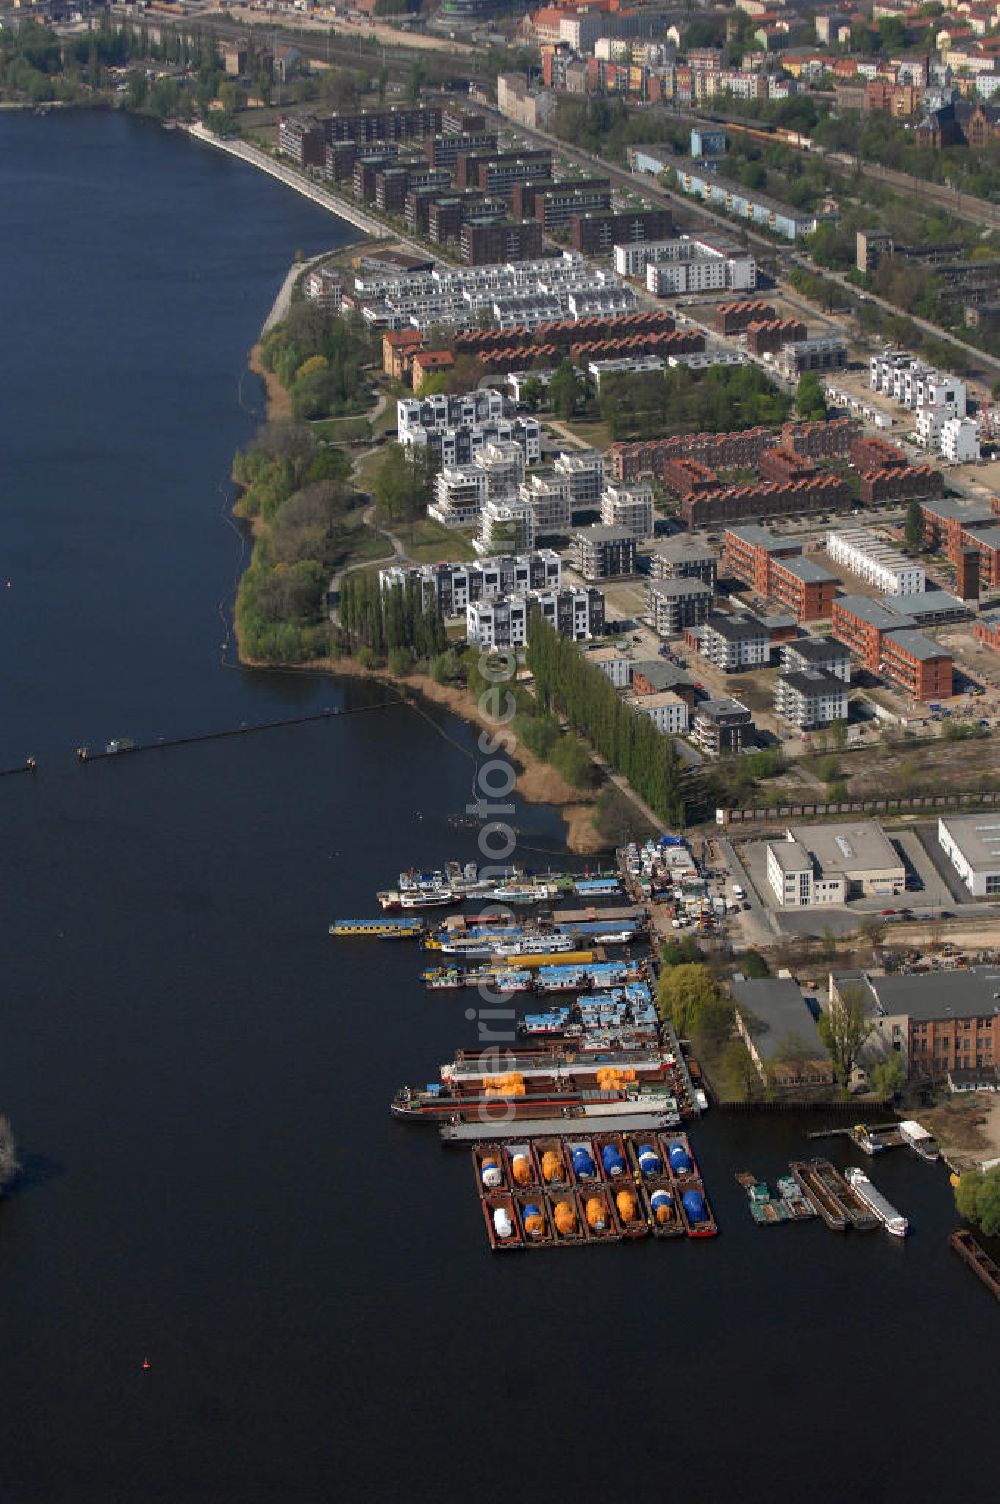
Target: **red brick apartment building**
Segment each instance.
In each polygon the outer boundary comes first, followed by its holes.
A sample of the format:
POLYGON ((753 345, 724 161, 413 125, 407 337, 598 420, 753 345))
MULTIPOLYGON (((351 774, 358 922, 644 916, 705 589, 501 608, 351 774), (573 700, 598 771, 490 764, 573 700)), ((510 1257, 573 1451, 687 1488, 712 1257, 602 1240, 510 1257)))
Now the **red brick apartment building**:
POLYGON ((1000 588, 1000 498, 994 497, 989 505, 944 499, 924 503, 922 507, 926 540, 934 549, 943 547, 948 558, 958 567, 965 549, 978 549, 979 584, 988 589, 1000 588))
POLYGON ((974 624, 974 634, 978 641, 995 651, 1000 652, 1000 609, 983 613, 974 624))
POLYGON ((807 338, 807 329, 805 323, 800 320, 771 319, 748 324, 746 331, 747 348, 755 357, 767 353, 777 353, 785 344, 803 341, 807 338))
POLYGON ((860 501, 864 506, 924 499, 941 495, 944 488, 944 478, 942 472, 930 466, 923 465, 914 467, 895 466, 862 474, 860 485, 860 501))
POLYGON ((914 699, 925 702, 949 697, 952 693, 953 658, 940 645, 916 629, 911 618, 868 597, 848 595, 833 599, 831 614, 833 636, 850 648, 871 672, 884 675, 914 699))
POLYGON ((667 314, 656 310, 623 315, 589 317, 576 321, 570 319, 544 322, 532 329, 517 327, 503 331, 497 329, 464 331, 456 334, 454 343, 455 353, 482 355, 513 345, 526 346, 544 344, 566 351, 581 340, 622 339, 637 335, 671 333, 676 329, 675 321, 667 314))
POLYGON ((953 691, 953 660, 950 654, 922 632, 904 629, 887 635, 883 638, 881 671, 915 700, 925 702, 949 698, 953 691))
POLYGON ((726 569, 764 598, 776 601, 800 623, 828 619, 839 584, 837 578, 816 561, 802 557, 801 544, 793 540, 778 538, 762 527, 752 525, 727 529, 724 540, 723 558, 726 569))
POLYGON ((851 417, 843 417, 827 421, 817 420, 801 420, 786 422, 781 433, 781 447, 792 451, 801 458, 816 460, 848 457, 851 445, 862 430, 861 420, 851 417))
POLYGON ((777 309, 763 300, 743 300, 718 305, 715 311, 714 324, 716 332, 728 336, 743 333, 752 322, 777 319, 777 309))
POLYGON ((689 528, 793 514, 834 511, 849 504, 850 492, 846 482, 835 476, 819 473, 803 480, 788 482, 761 481, 743 486, 722 487, 712 491, 685 497, 680 504, 680 516, 689 528))
POLYGON ((682 457, 694 459, 716 471, 728 468, 757 469, 765 452, 775 448, 791 451, 801 459, 846 458, 850 446, 861 430, 860 420, 853 418, 841 418, 828 421, 797 421, 786 423, 780 432, 762 427, 731 433, 705 433, 680 435, 669 438, 611 445, 609 452, 609 469, 615 480, 633 480, 644 474, 660 475, 667 460, 682 457))

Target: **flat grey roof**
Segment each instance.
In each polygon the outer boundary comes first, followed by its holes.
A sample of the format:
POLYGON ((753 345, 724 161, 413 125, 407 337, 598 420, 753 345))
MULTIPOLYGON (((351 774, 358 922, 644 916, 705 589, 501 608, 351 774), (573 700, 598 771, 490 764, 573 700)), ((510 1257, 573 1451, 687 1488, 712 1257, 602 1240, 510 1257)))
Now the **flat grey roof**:
POLYGON ((915 626, 913 620, 902 611, 883 605, 878 601, 865 596, 848 594, 837 598, 836 605, 863 621, 884 631, 915 626))
POLYGON ((889 1014, 905 1014, 920 1021, 952 1017, 992 1016, 1000 1010, 1000 971, 995 967, 973 967, 966 970, 909 975, 867 976, 866 980, 883 1012, 889 1014))
POLYGON ((801 557, 793 557, 780 561, 781 568, 793 575, 804 583, 825 582, 839 578, 830 571, 812 559, 801 557))
POLYGON ((912 657, 923 660, 928 660, 947 655, 947 650, 918 630, 910 629, 892 630, 887 635, 912 657))
POLYGON ((633 678, 636 673, 641 674, 657 690, 666 690, 682 686, 693 687, 693 679, 682 669, 663 660, 643 660, 634 663, 632 667, 633 678))
POLYGON ((761 1055, 769 1058, 793 1037, 815 1052, 815 1058, 826 1061, 829 1057, 820 1037, 816 1023, 797 984, 789 978, 765 978, 757 980, 734 981, 730 984, 733 997, 761 1055))
POLYGON ((743 525, 728 525, 725 532, 734 536, 754 547, 760 547, 769 552, 789 546, 801 547, 793 539, 779 538, 767 528, 757 524, 745 524, 743 525))
POLYGON ((696 560, 710 563, 718 558, 716 552, 708 546, 686 537, 672 537, 657 541, 653 547, 653 553, 669 561, 689 561, 696 560))
POLYGON ((850 687, 847 682, 837 676, 822 670, 811 669, 803 671, 793 671, 781 674, 778 682, 786 684, 808 697, 817 697, 836 692, 848 693, 850 687))
POLYGON ((837 640, 827 636, 798 639, 785 645, 790 652, 797 653, 808 662, 822 663, 834 658, 840 661, 850 658, 849 649, 837 640))
POLYGON ((655 594, 667 598, 702 596, 712 596, 711 587, 699 578, 682 577, 678 579, 656 580, 649 580, 649 590, 655 594))
POLYGON ((975 535, 977 540, 982 542, 989 548, 993 550, 1000 549, 1000 525, 988 526, 990 527, 977 528, 975 535))
MULTIPOLYGON (((943 590, 931 589, 904 597, 914 618, 918 620, 936 615, 944 615, 955 612, 966 613, 969 608, 955 596, 943 590)), ((892 602, 901 598, 885 596, 879 598, 881 603, 889 609, 894 609, 892 602)))
POLYGON ((695 715, 703 714, 712 719, 719 720, 733 716, 745 716, 748 720, 752 717, 750 710, 739 701, 729 697, 705 699, 696 706, 695 715))
POLYGON ((783 872, 798 872, 804 870, 812 870, 812 862, 806 849, 800 842, 792 840, 772 841, 767 842, 768 851, 774 855, 775 859, 783 872))
POLYGON ((922 508, 933 515, 946 519, 961 519, 968 523, 977 518, 984 520, 992 520, 995 515, 988 504, 983 504, 972 501, 965 501, 948 498, 921 501, 922 508))
POLYGON ((959 847, 966 860, 977 871, 1000 872, 1000 813, 985 813, 977 815, 939 817, 940 825, 946 828, 951 838, 959 847))
POLYGON ((813 855, 824 872, 847 875, 890 869, 904 874, 903 862, 876 821, 869 820, 852 823, 789 827, 788 834, 803 844, 813 855))
POLYGON ((763 623, 754 618, 744 618, 724 615, 713 611, 708 617, 705 624, 706 628, 712 629, 729 641, 739 641, 767 637, 767 630, 763 623))
POLYGON ((574 533, 574 537, 585 541, 602 542, 617 542, 627 540, 634 540, 634 535, 629 528, 612 525, 594 524, 588 527, 579 529, 574 533))

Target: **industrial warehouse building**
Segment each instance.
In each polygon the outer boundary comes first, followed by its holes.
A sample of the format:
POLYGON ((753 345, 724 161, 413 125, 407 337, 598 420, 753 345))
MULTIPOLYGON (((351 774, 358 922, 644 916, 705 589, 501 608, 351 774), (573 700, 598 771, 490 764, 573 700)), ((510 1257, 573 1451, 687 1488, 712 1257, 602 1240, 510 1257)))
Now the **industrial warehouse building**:
POLYGON ((794 907, 845 902, 850 898, 864 896, 893 897, 905 892, 905 868, 902 860, 880 826, 873 820, 841 825, 796 826, 787 828, 785 840, 766 842, 768 879, 780 905, 794 907))
POLYGON ((788 976, 750 980, 737 978, 729 985, 735 1005, 736 1028, 744 1041, 763 1084, 774 1088, 831 1087, 834 1077, 829 1054, 822 1042, 816 1023, 797 984, 788 976))
POLYGON ((948 857, 965 886, 974 897, 995 897, 1000 895, 1000 811, 977 815, 939 817, 938 834, 939 844, 948 857))

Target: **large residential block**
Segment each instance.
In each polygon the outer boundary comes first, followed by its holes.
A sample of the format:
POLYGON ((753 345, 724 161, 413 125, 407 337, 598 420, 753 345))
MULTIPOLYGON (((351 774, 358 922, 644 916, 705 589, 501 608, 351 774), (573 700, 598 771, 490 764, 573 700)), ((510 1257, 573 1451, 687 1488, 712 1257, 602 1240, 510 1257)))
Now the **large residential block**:
POLYGON ((724 563, 729 572, 764 598, 776 601, 801 623, 829 618, 838 582, 830 572, 814 560, 803 557, 801 544, 795 540, 777 537, 761 526, 728 527, 724 541, 724 563))
POLYGON ((650 558, 650 575, 655 580, 664 580, 693 578, 701 581, 714 591, 717 583, 718 557, 713 549, 686 535, 676 535, 658 541, 654 544, 650 558))
POLYGON ((422 610, 437 609, 445 619, 464 615, 470 602, 488 601, 511 594, 523 595, 535 591, 558 591, 561 587, 561 559, 553 550, 544 549, 529 554, 488 558, 468 563, 442 563, 410 566, 394 565, 380 571, 380 586, 383 590, 414 585, 419 588, 422 610))
POLYGON ((613 483, 606 486, 601 499, 601 521, 606 526, 627 528, 639 541, 651 538, 654 532, 653 488, 647 483, 613 483))
POLYGON ((584 578, 593 580, 629 576, 635 572, 636 554, 636 538, 627 528, 613 526, 595 525, 577 531, 573 536, 571 555, 573 565, 584 578))
POLYGON ((912 618, 882 603, 861 596, 843 596, 834 600, 832 616, 833 635, 850 647, 870 671, 884 675, 915 700, 927 702, 947 698, 952 694, 952 654, 917 629, 912 618))
POLYGON ((723 672, 738 672, 767 665, 770 653, 770 634, 765 624, 749 614, 725 615, 719 612, 710 612, 702 626, 690 628, 685 631, 685 641, 697 650, 716 668, 723 672))
POLYGON ((828 533, 826 547, 830 558, 883 593, 892 596, 906 596, 923 593, 926 583, 926 573, 923 567, 906 558, 896 549, 884 543, 873 533, 865 529, 848 529, 828 533))
POLYGON ((753 730, 752 712, 738 700, 728 697, 705 699, 697 703, 691 722, 691 738, 697 747, 708 756, 715 757, 739 753, 753 730))
POLYGON ((597 589, 565 588, 533 590, 522 594, 512 594, 469 603, 466 610, 467 639, 469 643, 485 648, 523 646, 528 639, 531 613, 536 610, 562 635, 579 642, 602 635, 605 627, 603 595, 597 589))
POLYGON ((687 628, 703 624, 707 618, 713 597, 712 588, 698 577, 651 580, 647 587, 647 611, 649 622, 660 637, 679 636, 687 628))
POLYGON ((801 730, 811 730, 829 725, 836 721, 846 720, 848 715, 848 686, 841 677, 819 670, 807 669, 783 673, 776 681, 774 701, 776 713, 801 730))
POLYGON ((787 673, 814 671, 840 678, 847 685, 851 679, 851 659, 849 650, 841 643, 829 636, 796 638, 781 647, 782 666, 787 673))

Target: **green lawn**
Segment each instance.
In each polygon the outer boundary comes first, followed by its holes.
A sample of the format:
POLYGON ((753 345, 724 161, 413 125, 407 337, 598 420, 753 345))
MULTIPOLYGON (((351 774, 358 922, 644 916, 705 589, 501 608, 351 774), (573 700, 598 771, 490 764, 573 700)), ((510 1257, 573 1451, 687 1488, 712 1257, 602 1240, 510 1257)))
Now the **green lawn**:
POLYGON ((473 559, 475 554, 468 536, 456 530, 447 528, 426 517, 411 523, 403 523, 393 530, 400 538, 408 554, 416 561, 426 563, 441 561, 461 562, 473 559))
POLYGON ((359 440, 366 441, 371 438, 371 427, 364 416, 346 416, 316 420, 311 425, 314 432, 321 438, 330 443, 348 443, 359 440))

